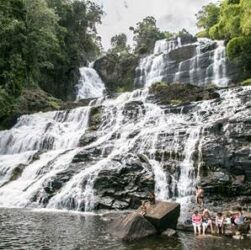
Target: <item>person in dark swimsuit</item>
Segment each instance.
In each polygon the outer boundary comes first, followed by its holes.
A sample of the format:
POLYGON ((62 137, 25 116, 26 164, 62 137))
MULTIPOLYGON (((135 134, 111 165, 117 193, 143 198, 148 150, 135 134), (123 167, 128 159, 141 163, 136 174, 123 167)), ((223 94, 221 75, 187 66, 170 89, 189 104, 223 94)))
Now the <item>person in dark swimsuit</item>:
POLYGON ((154 192, 149 192, 149 200, 151 205, 155 205, 156 203, 155 195, 154 192))
POLYGON ((197 186, 196 189, 196 203, 200 205, 204 206, 204 190, 201 186, 197 186))

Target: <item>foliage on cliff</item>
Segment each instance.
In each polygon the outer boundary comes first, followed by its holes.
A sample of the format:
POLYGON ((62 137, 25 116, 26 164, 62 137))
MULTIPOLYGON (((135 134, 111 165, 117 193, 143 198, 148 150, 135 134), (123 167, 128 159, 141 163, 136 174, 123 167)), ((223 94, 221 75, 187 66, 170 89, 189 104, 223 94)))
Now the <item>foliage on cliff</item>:
POLYGON ((22 88, 35 85, 39 85, 46 88, 50 85, 58 85, 58 83, 66 82, 66 84, 72 81, 72 72, 77 68, 86 60, 94 57, 99 51, 96 40, 95 27, 95 23, 100 22, 100 17, 102 10, 96 5, 90 2, 81 1, 57 0, 45 1, 47 0, 12 0, 8 1, 0 0, 0 34, 1 38, 0 49, 0 85, 11 95, 16 96, 20 95, 22 88))
POLYGON ((133 32, 134 38, 133 38, 136 44, 135 49, 136 50, 134 50, 136 54, 143 54, 150 53, 153 48, 156 41, 162 39, 169 38, 173 35, 172 34, 168 32, 161 32, 157 26, 156 24, 156 20, 153 16, 149 16, 145 18, 142 21, 137 23, 135 28, 133 27, 128 28, 133 32))
POLYGON ((68 0, 0 0, 0 89, 0 101, 5 103, 5 108, 1 108, 0 113, 0 117, 4 116, 11 111, 13 102, 20 96, 24 88, 39 87, 57 97, 64 99, 69 99, 74 90, 74 86, 79 78, 78 69, 81 65, 85 64, 87 60, 92 60, 96 55, 100 53, 99 38, 96 34, 96 30, 95 25, 101 22, 102 9, 92 1, 68 0))
POLYGON ((211 4, 204 6, 197 16, 197 26, 204 29, 203 33, 211 38, 216 39, 224 39, 227 43, 227 52, 228 56, 231 60, 242 68, 243 73, 243 77, 248 77, 251 73, 251 0, 222 0, 219 5, 217 4, 211 4))
POLYGON ((135 68, 137 67, 139 58, 135 55, 127 51, 124 51, 120 53, 114 53, 112 52, 108 53, 103 57, 97 60, 94 65, 95 70, 97 71, 101 78, 105 83, 108 93, 119 93, 133 90, 134 86, 135 68))

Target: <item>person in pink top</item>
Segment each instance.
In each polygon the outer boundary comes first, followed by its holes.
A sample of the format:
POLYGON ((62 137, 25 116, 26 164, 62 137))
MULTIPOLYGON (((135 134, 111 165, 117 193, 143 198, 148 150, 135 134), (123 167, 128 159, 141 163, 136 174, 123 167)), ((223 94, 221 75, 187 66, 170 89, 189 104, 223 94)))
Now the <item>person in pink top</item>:
POLYGON ((193 215, 192 216, 192 222, 194 230, 194 234, 197 234, 197 230, 199 235, 201 234, 202 216, 197 212, 199 211, 195 211, 193 215))

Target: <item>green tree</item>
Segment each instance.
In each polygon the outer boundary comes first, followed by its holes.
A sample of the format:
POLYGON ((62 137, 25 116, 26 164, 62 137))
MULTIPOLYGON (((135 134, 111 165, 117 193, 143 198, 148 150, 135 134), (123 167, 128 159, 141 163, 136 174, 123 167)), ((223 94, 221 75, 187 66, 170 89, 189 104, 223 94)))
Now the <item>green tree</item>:
POLYGON ((25 64, 23 58, 22 49, 25 42, 25 22, 25 8, 23 0, 10 0, 8 1, 0 0, 0 61, 0 85, 4 87, 9 94, 16 96, 20 95, 22 86, 24 81, 25 64))
POLYGON ((130 30, 132 30, 134 35, 134 38, 133 38, 136 43, 135 50, 136 53, 141 54, 149 53, 154 47, 154 45, 157 40, 165 38, 165 34, 161 32, 157 26, 156 25, 156 20, 153 16, 149 16, 145 18, 142 21, 137 23, 136 28, 130 26, 130 30))
POLYGON ((51 60, 59 51, 59 42, 56 33, 58 23, 58 17, 55 13, 53 9, 49 8, 45 0, 25 0, 25 41, 23 51, 25 61, 26 79, 26 86, 34 85, 38 83, 41 78, 41 72, 44 70, 54 69, 54 66, 51 60))
POLYGON ((54 9, 59 18, 58 25, 56 32, 60 46, 60 56, 52 58, 54 62, 55 68, 48 71, 44 72, 45 79, 39 84, 47 91, 58 97, 66 99, 73 98, 74 85, 76 84, 79 78, 78 69, 81 65, 86 65, 88 61, 93 60, 100 54, 101 49, 100 42, 100 38, 96 33, 96 24, 101 22, 101 16, 103 13, 102 9, 96 4, 90 1, 82 1, 78 0, 74 1, 66 0, 48 0, 49 6, 54 9))
POLYGON ((197 18, 197 26, 200 28, 202 28, 208 31, 213 25, 217 24, 219 18, 220 12, 220 8, 217 4, 211 3, 202 7, 202 11, 201 9, 196 16, 197 18))
POLYGON ((227 43, 227 54, 231 61, 240 66, 243 73, 243 77, 246 77, 251 74, 251 0, 223 0, 219 7, 219 15, 216 22, 209 22, 205 21, 209 15, 205 10, 211 8, 211 4, 206 7, 204 7, 197 17, 200 17, 199 22, 199 26, 205 29, 211 38, 216 39, 224 39, 227 43))
POLYGON ((122 33, 117 35, 116 35, 111 38, 111 47, 112 45, 111 51, 112 53, 116 53, 127 52, 129 51, 129 46, 127 44, 127 38, 126 34, 122 33))

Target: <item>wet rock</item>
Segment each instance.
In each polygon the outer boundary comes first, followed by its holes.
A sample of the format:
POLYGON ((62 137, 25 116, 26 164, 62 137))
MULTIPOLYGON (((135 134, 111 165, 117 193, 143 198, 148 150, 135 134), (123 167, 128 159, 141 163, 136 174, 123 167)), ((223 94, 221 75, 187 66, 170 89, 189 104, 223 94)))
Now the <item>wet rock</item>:
POLYGON ((79 142, 79 146, 82 147, 83 147, 97 140, 98 136, 99 135, 95 132, 97 131, 93 131, 91 132, 87 131, 84 135, 82 135, 79 142))
POLYGON ((142 162, 140 158, 134 155, 127 155, 117 159, 111 160, 109 169, 102 169, 98 174, 95 180, 94 184, 94 188, 98 196, 97 208, 103 208, 105 205, 107 209, 107 200, 109 196, 113 203, 109 203, 109 209, 120 209, 137 208, 141 204, 141 200, 148 198, 148 192, 154 190, 154 177, 152 173, 147 171, 149 168, 148 163, 142 162))
POLYGON ((131 91, 134 87, 134 82, 135 70, 138 64, 139 58, 134 55, 125 53, 127 54, 118 55, 114 53, 109 53, 95 61, 94 67, 105 84, 108 92, 112 94, 123 91, 131 91))
POLYGON ((114 199, 110 197, 104 197, 103 196, 102 201, 99 202, 99 209, 109 209, 111 208, 113 203, 114 203, 114 199))
POLYGON ((175 230, 171 229, 167 229, 163 232, 162 233, 161 235, 167 237, 171 237, 177 234, 177 232, 175 230))
POLYGON ((89 116, 89 130, 97 130, 101 123, 102 119, 102 106, 95 106, 91 108, 89 116))
POLYGON ((147 214, 146 212, 145 218, 154 225, 158 232, 162 232, 166 230, 167 228, 171 229, 175 229, 177 225, 178 219, 180 215, 180 204, 176 203, 164 202, 159 202, 147 209, 147 214))
POLYGON ((243 240, 244 238, 244 236, 242 235, 233 235, 232 238, 236 240, 243 240))
POLYGON ((249 239, 251 239, 251 234, 250 233, 245 236, 249 239))
POLYGON ((153 235, 155 235, 157 232, 154 226, 141 215, 137 213, 132 213, 117 221, 116 221, 112 227, 112 231, 115 236, 125 241, 131 241, 140 239, 153 235))
POLYGON ((238 231, 242 234, 246 234, 250 231, 249 230, 250 225, 248 224, 242 224, 244 225, 239 225, 237 228, 238 231))
POLYGON ((176 229, 182 231, 189 232, 193 232, 193 225, 191 224, 187 224, 179 223, 178 222, 177 227, 176 229))
POLYGON ((169 53, 170 59, 175 61, 179 63, 180 62, 185 61, 193 57, 196 51, 196 46, 194 45, 189 45, 184 47, 183 47, 173 50, 169 53))
POLYGON ((227 236, 233 236, 233 231, 231 229, 227 229, 226 231, 225 229, 224 235, 227 236))
POLYGON ((125 120, 129 119, 133 119, 135 120, 141 116, 143 114, 145 114, 145 111, 143 102, 139 101, 133 101, 125 104, 124 107, 123 114, 126 119, 125 120))
POLYGON ((171 104, 176 105, 180 105, 182 104, 186 106, 185 104, 192 102, 204 100, 214 99, 219 97, 219 94, 218 94, 212 89, 205 90, 199 87, 187 84, 166 84, 162 82, 160 82, 152 85, 150 89, 150 93, 153 94, 153 100, 155 100, 158 104, 163 105, 167 105, 171 104))
POLYGON ((112 205, 112 206, 114 209, 118 209, 122 210, 123 209, 127 209, 129 207, 129 203, 125 201, 120 201, 116 200, 112 205))

